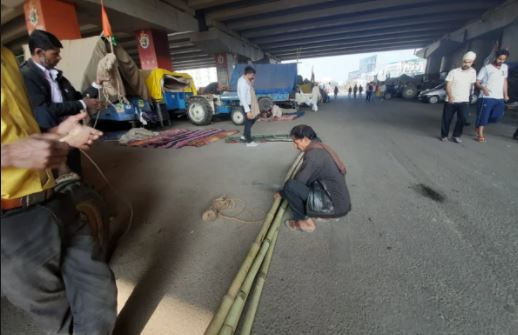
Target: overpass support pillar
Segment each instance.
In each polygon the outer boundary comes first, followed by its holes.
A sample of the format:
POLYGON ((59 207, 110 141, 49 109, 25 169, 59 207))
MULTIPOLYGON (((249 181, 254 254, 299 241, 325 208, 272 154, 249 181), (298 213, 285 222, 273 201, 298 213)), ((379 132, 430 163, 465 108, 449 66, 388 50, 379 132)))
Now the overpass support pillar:
POLYGON ((24 4, 24 12, 27 29, 29 34, 36 29, 45 30, 55 35, 60 39, 77 39, 81 38, 80 30, 76 12, 76 8, 74 4, 67 1, 55 0, 26 0, 24 4))
POLYGON ((427 67, 425 72, 428 74, 438 74, 440 71, 441 67, 442 57, 436 53, 427 59, 427 67))
POLYGON ((152 29, 146 29, 144 30, 140 30, 136 32, 136 36, 138 48, 139 57, 142 69, 146 69, 147 70, 157 68, 161 68, 173 71, 173 68, 171 58, 169 51, 169 44, 168 37, 166 32, 152 29))
POLYGON ((213 56, 215 57, 215 62, 216 66, 218 83, 225 87, 230 88, 230 83, 233 70, 237 62, 236 56, 230 53, 217 53, 213 56))

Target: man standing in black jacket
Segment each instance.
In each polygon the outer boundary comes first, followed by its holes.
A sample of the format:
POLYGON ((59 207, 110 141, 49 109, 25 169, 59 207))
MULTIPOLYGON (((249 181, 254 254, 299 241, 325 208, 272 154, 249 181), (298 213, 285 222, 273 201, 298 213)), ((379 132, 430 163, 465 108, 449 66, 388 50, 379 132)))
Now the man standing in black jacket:
MULTIPOLYGON (((82 110, 94 112, 102 108, 102 103, 96 99, 99 85, 95 83, 84 93, 90 97, 85 97, 73 87, 60 71, 55 68, 61 59, 60 50, 63 46, 57 37, 50 33, 40 30, 34 30, 29 38, 29 47, 32 58, 22 64, 21 69, 34 115, 42 131, 55 127, 67 116, 78 114, 82 110)), ((79 174, 81 170, 79 152, 71 151, 67 165, 75 172, 79 174)))

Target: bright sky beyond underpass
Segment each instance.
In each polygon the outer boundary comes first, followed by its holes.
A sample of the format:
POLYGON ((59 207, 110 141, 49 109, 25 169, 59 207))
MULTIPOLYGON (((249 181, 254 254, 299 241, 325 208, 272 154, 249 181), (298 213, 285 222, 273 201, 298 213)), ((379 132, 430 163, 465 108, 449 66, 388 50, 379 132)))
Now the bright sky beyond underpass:
MULTIPOLYGON (((409 50, 389 51, 349 55, 314 58, 303 59, 299 60, 298 69, 298 74, 309 79, 311 76, 311 71, 314 67, 315 79, 320 82, 338 81, 340 84, 347 80, 348 73, 359 69, 359 65, 360 59, 368 57, 377 54, 377 67, 394 62, 409 60, 419 58, 414 55, 414 49, 409 50)), ((294 60, 283 62, 286 63, 292 63, 296 61, 294 60)))

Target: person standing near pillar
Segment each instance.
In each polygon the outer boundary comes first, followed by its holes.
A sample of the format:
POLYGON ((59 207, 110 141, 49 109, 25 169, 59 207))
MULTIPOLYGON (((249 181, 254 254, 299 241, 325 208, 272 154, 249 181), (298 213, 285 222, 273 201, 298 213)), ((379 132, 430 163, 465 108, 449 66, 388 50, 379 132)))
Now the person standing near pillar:
POLYGON ((446 77, 446 88, 447 100, 444 105, 442 117, 441 134, 441 141, 447 142, 451 122, 456 113, 456 122, 452 138, 455 143, 460 143, 466 116, 468 115, 471 92, 476 81, 476 72, 472 67, 477 55, 474 52, 469 51, 464 55, 462 67, 451 70, 446 77))
POLYGON ((254 147, 258 145, 253 139, 251 133, 251 129, 255 122, 257 117, 260 113, 258 103, 253 85, 253 81, 255 80, 256 70, 250 66, 245 66, 244 73, 239 79, 237 85, 237 92, 240 103, 244 110, 244 137, 247 147, 254 147))
POLYGON ((488 123, 495 123, 503 116, 505 108, 505 102, 509 100, 508 89, 508 67, 505 63, 509 55, 509 51, 502 49, 496 51, 494 62, 485 66, 480 70, 477 78, 476 85, 480 90, 480 97, 477 108, 476 129, 476 139, 480 142, 485 142, 484 129, 488 123))
POLYGON ((353 89, 354 99, 356 99, 358 90, 358 88, 357 84, 355 84, 353 89))

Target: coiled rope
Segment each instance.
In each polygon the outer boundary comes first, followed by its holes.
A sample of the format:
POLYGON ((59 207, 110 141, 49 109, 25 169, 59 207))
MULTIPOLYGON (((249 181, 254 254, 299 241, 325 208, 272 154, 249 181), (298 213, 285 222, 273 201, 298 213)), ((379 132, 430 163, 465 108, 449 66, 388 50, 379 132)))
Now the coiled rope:
POLYGON ((214 199, 211 205, 208 209, 203 212, 202 217, 203 222, 213 222, 219 218, 223 218, 230 221, 247 224, 255 224, 263 222, 263 220, 247 220, 236 217, 247 210, 245 203, 243 200, 235 198, 229 198, 225 196, 221 196, 214 199), (237 214, 231 215, 225 214, 224 211, 229 210, 233 210, 237 208, 237 202, 243 202, 242 209, 237 214))

